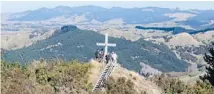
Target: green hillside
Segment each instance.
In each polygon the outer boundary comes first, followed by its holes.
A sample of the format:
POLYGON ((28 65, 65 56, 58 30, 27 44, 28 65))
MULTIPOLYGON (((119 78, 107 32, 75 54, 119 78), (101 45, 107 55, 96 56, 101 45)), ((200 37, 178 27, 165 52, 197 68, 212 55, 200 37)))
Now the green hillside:
MULTIPOLYGON (((60 58, 69 61, 75 59, 77 59, 83 61, 87 61, 92 58, 94 57, 94 53, 98 46, 96 46, 96 42, 103 42, 104 40, 104 36, 95 32, 87 30, 82 30, 78 29, 76 26, 63 26, 60 31, 56 32, 53 36, 45 40, 40 41, 28 47, 23 48, 18 50, 8 51, 3 55, 3 59, 7 61, 16 61, 24 63, 28 63, 33 61, 34 60, 38 60, 42 58, 45 59, 60 58)), ((141 62, 143 62, 152 66, 153 67, 165 72, 170 71, 184 71, 187 66, 187 63, 178 59, 174 53, 166 46, 162 44, 160 45, 152 43, 153 42, 146 41, 143 39, 137 40, 139 41, 131 42, 132 41, 122 39, 109 37, 109 42, 118 44, 116 45, 118 46, 113 48, 111 47, 110 46, 109 51, 114 51, 118 54, 119 58, 119 64, 120 62, 123 67, 139 72, 141 68, 140 63, 141 62), (131 57, 135 57, 134 59, 131 57)))

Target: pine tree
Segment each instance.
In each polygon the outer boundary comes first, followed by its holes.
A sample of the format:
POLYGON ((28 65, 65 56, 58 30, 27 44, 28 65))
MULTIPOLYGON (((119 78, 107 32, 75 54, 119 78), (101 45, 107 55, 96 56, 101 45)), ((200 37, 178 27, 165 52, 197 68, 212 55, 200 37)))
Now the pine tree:
POLYGON ((212 45, 209 49, 209 53, 208 54, 206 53, 204 57, 204 60, 207 62, 208 66, 206 68, 206 74, 202 77, 200 78, 203 80, 208 80, 214 87, 214 48, 213 50, 214 46, 214 43, 212 43, 212 45))

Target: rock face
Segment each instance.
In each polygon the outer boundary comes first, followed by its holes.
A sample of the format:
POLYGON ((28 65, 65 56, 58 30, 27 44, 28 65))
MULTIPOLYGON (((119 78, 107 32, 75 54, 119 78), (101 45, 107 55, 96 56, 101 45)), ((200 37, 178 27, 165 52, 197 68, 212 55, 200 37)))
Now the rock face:
POLYGON ((142 75, 147 77, 151 75, 161 75, 162 73, 162 72, 156 69, 151 67, 152 66, 146 65, 148 64, 141 63, 142 68, 140 72, 141 75, 142 73, 142 75))
POLYGON ((198 65, 194 63, 191 63, 188 68, 188 72, 193 72, 197 71, 197 67, 198 65))

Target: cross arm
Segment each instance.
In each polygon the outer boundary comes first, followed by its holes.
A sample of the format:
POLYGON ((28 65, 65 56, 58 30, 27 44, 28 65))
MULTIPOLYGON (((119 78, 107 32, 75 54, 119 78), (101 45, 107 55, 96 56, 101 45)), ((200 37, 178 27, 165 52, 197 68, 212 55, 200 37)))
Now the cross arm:
POLYGON ((105 46, 105 43, 96 43, 97 46, 105 46))
POLYGON ((115 47, 116 47, 116 44, 110 43, 106 45, 110 46, 115 47))

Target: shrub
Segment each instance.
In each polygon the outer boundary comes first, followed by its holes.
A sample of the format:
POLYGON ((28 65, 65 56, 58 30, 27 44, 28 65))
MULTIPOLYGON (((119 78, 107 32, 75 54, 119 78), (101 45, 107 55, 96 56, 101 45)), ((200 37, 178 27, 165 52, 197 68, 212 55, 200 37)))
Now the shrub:
POLYGON ((84 91, 87 92, 91 90, 92 84, 88 82, 88 71, 91 67, 91 65, 90 64, 82 63, 77 62, 79 61, 65 62, 58 63, 54 62, 46 63, 43 61, 33 66, 33 64, 30 64, 26 66, 22 65, 18 63, 10 63, 2 61, 1 62, 1 67, 2 65, 1 74, 2 78, 1 82, 1 86, 2 94, 33 94, 31 93, 39 94, 43 94, 64 93, 80 93, 84 91))
POLYGON ((203 80, 208 80, 214 87, 214 79, 213 81, 214 77, 214 43, 212 43, 212 45, 209 49, 209 53, 206 53, 204 57, 204 60, 207 62, 208 66, 206 66, 206 74, 202 77, 200 78, 203 80))
POLYGON ((197 81, 197 83, 193 85, 194 86, 184 84, 183 82, 178 79, 163 77, 165 76, 162 76, 155 78, 155 80, 154 80, 158 86, 162 88, 163 92, 166 94, 214 94, 214 87, 207 81, 201 82, 203 81, 197 81))
POLYGON ((107 81, 105 86, 107 94, 135 94, 137 93, 134 88, 134 83, 130 80, 126 80, 126 78, 122 77, 119 78, 115 81, 111 76, 107 81))

